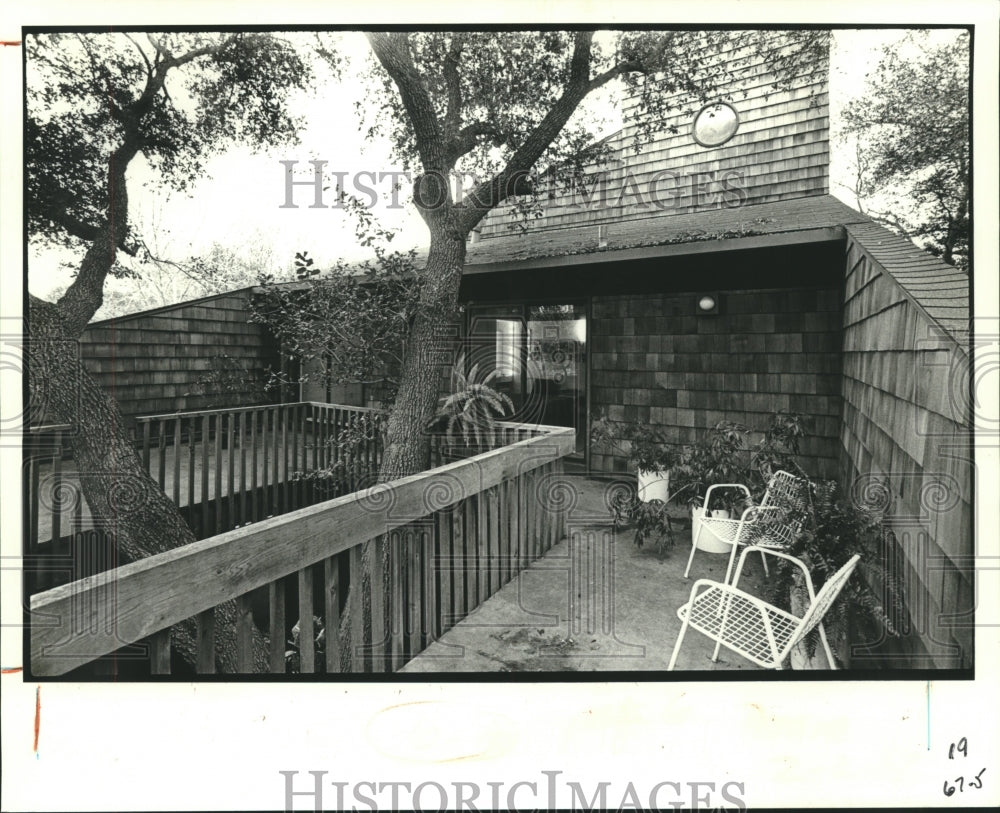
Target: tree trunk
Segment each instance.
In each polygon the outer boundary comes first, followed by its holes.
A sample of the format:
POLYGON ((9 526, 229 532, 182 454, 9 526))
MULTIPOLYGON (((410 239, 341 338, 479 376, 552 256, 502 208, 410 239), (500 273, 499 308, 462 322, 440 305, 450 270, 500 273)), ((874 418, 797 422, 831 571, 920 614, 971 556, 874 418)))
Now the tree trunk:
MULTIPOLYGON (((387 423, 385 447, 377 481, 383 483, 425 470, 429 463, 430 438, 427 428, 436 410, 442 373, 441 362, 451 356, 434 352, 440 343, 448 342, 450 350, 453 337, 448 328, 456 318, 459 287, 466 250, 465 236, 440 221, 430 223, 431 240, 420 304, 410 331, 396 399, 387 423)), ((371 611, 369 582, 374 545, 370 540, 362 547, 362 599, 363 629, 370 630, 371 611)), ((349 609, 341 619, 341 663, 350 670, 354 647, 351 637, 351 619, 349 609)), ((389 559, 389 545, 384 545, 383 550, 383 618, 389 618, 391 595, 389 559)), ((349 595, 346 607, 353 606, 349 595)))
MULTIPOLYGON (((196 541, 177 508, 148 473, 128 436, 126 425, 118 406, 87 372, 81 363, 78 338, 68 330, 58 306, 32 299, 29 308, 28 369, 32 401, 47 421, 70 424, 68 438, 85 497, 96 526, 114 538, 115 567, 196 541)), ((236 672, 236 602, 230 601, 216 609, 216 658, 218 671, 236 672)), ((193 666, 196 654, 195 622, 189 620, 173 628, 172 645, 193 666)), ((257 671, 267 671, 268 651, 264 637, 255 630, 253 660, 257 671)))
POLYGON ((431 240, 420 304, 409 334, 407 351, 404 358, 396 400, 388 420, 385 448, 379 474, 379 482, 385 482, 424 470, 428 465, 430 439, 426 428, 435 414, 442 375, 441 362, 450 356, 434 352, 440 343, 453 341, 449 328, 456 318, 459 288, 466 251, 465 236, 457 234, 443 225, 432 224, 431 240))

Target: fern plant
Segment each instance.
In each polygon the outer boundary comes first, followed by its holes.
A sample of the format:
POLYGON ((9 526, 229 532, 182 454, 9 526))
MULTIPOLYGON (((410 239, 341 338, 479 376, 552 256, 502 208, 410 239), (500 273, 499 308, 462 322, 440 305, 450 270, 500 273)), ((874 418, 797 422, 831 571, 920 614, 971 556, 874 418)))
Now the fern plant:
MULTIPOLYGON (((833 481, 810 481, 808 492, 809 501, 806 526, 788 551, 804 561, 810 569, 815 590, 819 591, 826 580, 855 554, 862 556, 859 565, 824 618, 824 625, 831 640, 846 638, 857 643, 901 635, 895 620, 904 614, 903 589, 899 578, 888 565, 888 548, 891 541, 879 515, 859 507, 842 498, 838 484, 833 481)), ((804 603, 808 603, 804 585, 796 580, 797 568, 780 559, 776 571, 766 583, 769 601, 788 610, 793 592, 797 592, 804 603)), ((805 640, 807 656, 813 657, 818 640, 818 630, 813 630, 805 640)))
POLYGON ((442 398, 437 412, 431 423, 431 427, 442 433, 447 447, 454 451, 460 447, 475 452, 487 450, 494 447, 496 438, 495 426, 497 419, 514 412, 514 405, 509 397, 490 386, 500 371, 494 369, 479 381, 480 366, 477 362, 465 373, 465 357, 461 354, 452 369, 451 380, 451 394, 442 398))

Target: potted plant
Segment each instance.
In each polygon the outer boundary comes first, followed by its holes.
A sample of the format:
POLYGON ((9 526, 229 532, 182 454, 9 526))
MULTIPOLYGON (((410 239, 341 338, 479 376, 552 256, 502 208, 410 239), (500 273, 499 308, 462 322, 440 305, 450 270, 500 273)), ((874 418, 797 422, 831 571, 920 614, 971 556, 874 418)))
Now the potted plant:
POLYGON ((637 475, 637 497, 640 502, 658 500, 665 503, 670 501, 670 471, 677 459, 676 448, 667 441, 663 432, 647 424, 632 423, 620 424, 603 417, 593 423, 592 441, 627 457, 630 464, 635 467, 637 475))
POLYGON ((474 455, 496 447, 496 419, 514 411, 514 405, 509 397, 490 386, 500 371, 494 370, 478 382, 479 364, 474 365, 464 374, 464 358, 462 354, 452 369, 451 386, 452 392, 440 400, 439 408, 427 428, 441 438, 443 443, 442 453, 445 459, 455 459, 474 455))

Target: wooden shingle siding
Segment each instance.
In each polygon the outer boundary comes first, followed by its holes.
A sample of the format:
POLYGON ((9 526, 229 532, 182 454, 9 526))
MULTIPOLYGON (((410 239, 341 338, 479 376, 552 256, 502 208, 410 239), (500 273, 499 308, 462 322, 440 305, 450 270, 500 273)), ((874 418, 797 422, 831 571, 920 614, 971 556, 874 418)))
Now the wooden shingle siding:
MULTIPOLYGON (((605 181, 607 200, 587 200, 577 191, 568 193, 558 184, 547 196, 542 217, 531 222, 531 232, 588 224, 609 223, 666 211, 676 215, 736 206, 744 206, 826 194, 829 186, 829 101, 825 74, 808 80, 798 79, 779 91, 772 86, 773 77, 761 72, 760 60, 755 57, 739 66, 736 78, 720 89, 719 97, 730 101, 740 116, 740 127, 732 139, 720 147, 704 148, 691 137, 693 114, 702 106, 692 98, 676 96, 659 132, 636 152, 633 147, 636 125, 628 123, 639 97, 627 97, 623 103, 624 128, 608 138, 611 161, 592 170, 605 181), (659 206, 651 202, 651 182, 655 184, 659 206), (664 173, 672 173, 676 179, 665 178, 664 173)), ((502 207, 489 214, 480 232, 483 239, 507 236, 514 221, 509 207, 502 207)), ((747 54, 726 50, 716 58, 725 63, 743 59, 747 54)), ((587 194, 595 193, 594 178, 584 184, 587 194)))
POLYGON ((848 225, 843 338, 843 419, 840 440, 842 477, 859 492, 877 481, 886 484, 891 502, 886 516, 894 532, 896 571, 904 583, 907 607, 903 623, 908 637, 884 642, 865 657, 872 666, 917 667, 969 667, 973 665, 973 574, 972 477, 968 366, 968 277, 873 223, 848 225))
MULTIPOLYGON (((248 377, 260 382, 266 380, 268 369, 279 369, 280 359, 275 341, 259 325, 248 323, 247 299, 252 293, 247 289, 94 323, 87 328, 81 339, 81 354, 86 367, 116 400, 126 417, 208 408, 220 405, 218 396, 205 391, 204 380, 219 363, 217 359, 226 356, 245 370, 248 377)), ((275 399, 252 384, 226 396, 228 406, 262 402, 275 399)))
MULTIPOLYGON (((592 408, 615 421, 648 423, 663 428, 674 443, 693 442, 704 430, 723 420, 736 421, 761 430, 777 409, 807 414, 812 434, 802 448, 807 470, 818 477, 834 476, 837 465, 840 410, 840 332, 839 293, 835 288, 720 291, 725 310, 717 317, 694 317, 695 293, 594 297, 591 326, 592 408)), ((592 456, 592 467, 605 471, 625 471, 627 461, 597 448, 592 456)))

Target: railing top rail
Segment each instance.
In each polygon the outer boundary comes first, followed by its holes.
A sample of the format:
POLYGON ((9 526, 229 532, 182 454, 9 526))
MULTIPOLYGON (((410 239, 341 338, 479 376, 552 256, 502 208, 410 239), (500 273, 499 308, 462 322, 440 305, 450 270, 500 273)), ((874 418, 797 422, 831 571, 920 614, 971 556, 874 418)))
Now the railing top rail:
POLYGON ((29 426, 28 430, 31 434, 50 432, 61 432, 69 430, 72 425, 70 424, 47 424, 41 425, 29 426))
POLYGON ((155 420, 195 417, 210 415, 244 412, 249 412, 288 407, 308 405, 323 407, 328 407, 361 412, 380 412, 384 411, 369 407, 365 407, 317 402, 313 401, 298 401, 278 403, 252 405, 240 407, 185 411, 138 416, 134 420, 140 423, 155 420))
POLYGON ((140 640, 196 614, 363 543, 395 528, 411 523, 503 482, 570 454, 575 446, 575 430, 561 427, 552 432, 292 512, 174 549, 31 597, 30 606, 34 618, 55 620, 33 626, 31 640, 32 668, 35 674, 61 674, 130 642, 140 640), (105 608, 113 606, 118 610, 113 630, 100 625, 80 627, 96 631, 66 640, 66 625, 84 608, 105 608))
POLYGON ((301 403, 321 407, 335 408, 345 410, 364 412, 368 412, 384 414, 388 414, 388 410, 380 408, 362 406, 350 405, 312 401, 305 401, 301 403))

